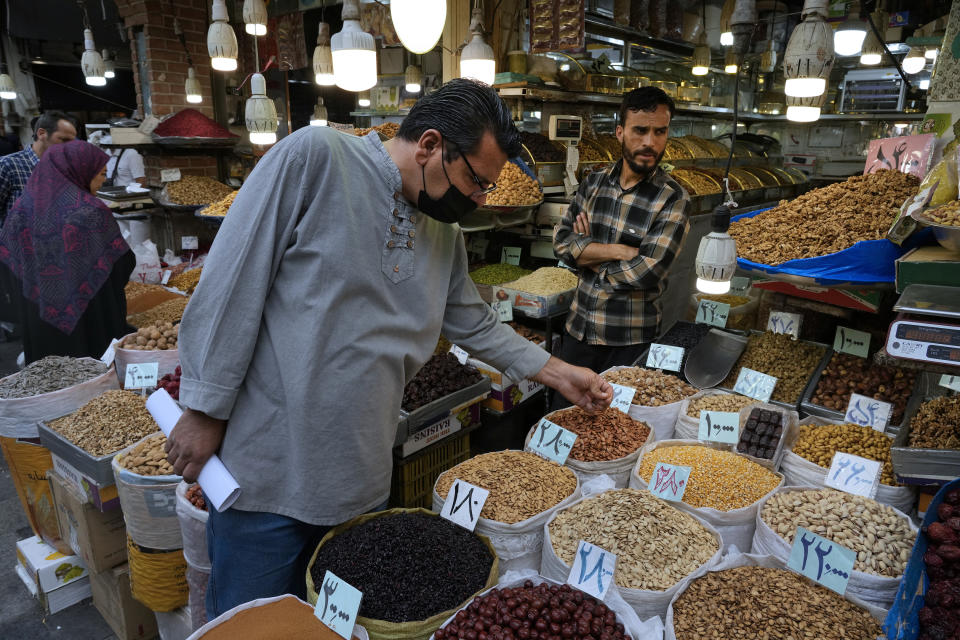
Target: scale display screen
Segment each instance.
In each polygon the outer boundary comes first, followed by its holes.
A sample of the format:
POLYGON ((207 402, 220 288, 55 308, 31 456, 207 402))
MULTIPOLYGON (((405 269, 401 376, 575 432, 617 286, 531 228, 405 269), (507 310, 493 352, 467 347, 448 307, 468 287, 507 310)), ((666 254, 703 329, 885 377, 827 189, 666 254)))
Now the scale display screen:
POLYGON ((580 140, 582 133, 582 118, 578 116, 551 115, 548 124, 548 137, 553 140, 576 142, 580 140))
POLYGON ((896 333, 896 337, 900 339, 944 345, 960 346, 960 330, 954 328, 943 326, 912 324, 910 323, 898 323, 896 333))
POLYGON ((888 334, 886 345, 887 352, 894 357, 931 362, 960 365, 960 327, 953 325, 939 324, 909 320, 898 320, 893 323, 888 334))

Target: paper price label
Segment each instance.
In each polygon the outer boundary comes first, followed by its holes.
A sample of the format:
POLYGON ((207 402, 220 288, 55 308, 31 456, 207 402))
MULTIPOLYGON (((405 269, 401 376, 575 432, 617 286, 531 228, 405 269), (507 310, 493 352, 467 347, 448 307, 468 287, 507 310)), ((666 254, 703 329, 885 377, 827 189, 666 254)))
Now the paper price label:
POLYGON ((696 322, 718 327, 725 328, 728 319, 730 308, 729 304, 704 299, 699 302, 696 315, 696 322))
POLYGON ((502 322, 509 322, 513 320, 513 308, 510 300, 496 300, 491 305, 498 315, 498 319, 502 322))
POLYGON ((952 390, 960 392, 960 375, 947 375, 945 374, 940 377, 939 385, 952 390))
POLYGON ((887 426, 892 410, 892 404, 858 394, 852 394, 845 413, 845 420, 863 426, 869 426, 877 431, 884 432, 887 426))
POLYGON ((480 487, 467 483, 457 478, 450 489, 439 515, 444 518, 472 532, 477 524, 484 504, 489 495, 489 491, 480 487))
POLYGON ((120 341, 114 337, 101 357, 100 360, 104 363, 109 367, 114 361, 115 357, 115 347, 120 341))
POLYGON ((519 265, 521 253, 521 248, 517 247, 503 246, 501 253, 501 262, 514 265, 519 265))
POLYGON ((771 311, 768 320, 766 329, 775 333, 786 334, 792 335, 795 339, 799 337, 800 329, 802 322, 802 315, 794 313, 771 311))
POLYGON ((752 285, 752 279, 749 277, 734 277, 731 281, 731 293, 744 293, 748 291, 752 285))
POLYGON ((835 351, 846 353, 864 358, 868 357, 871 337, 869 333, 855 330, 845 327, 837 326, 833 347, 835 351))
POLYGON ((449 352, 453 354, 457 358, 461 365, 465 365, 469 357, 468 353, 457 345, 451 345, 449 352))
POLYGON ((471 252, 481 255, 484 255, 489 244, 489 240, 488 239, 478 235, 471 238, 469 248, 471 252))
POLYGON ((645 367, 673 371, 679 371, 683 360, 684 350, 681 346, 663 345, 654 343, 650 347, 645 367))
POLYGON ((172 274, 173 273, 169 270, 164 270, 162 274, 161 283, 163 285, 167 285, 172 274))
POLYGON ((158 372, 158 362, 150 363, 133 363, 127 364, 124 382, 124 389, 134 389, 153 388, 157 386, 158 372))
POLYGON ((614 395, 612 400, 610 406, 619 410, 624 413, 628 413, 632 404, 632 400, 637 392, 636 388, 610 383, 614 391, 614 395))
POLYGON ((648 485, 649 491, 656 496, 669 501, 681 501, 687 485, 691 467, 674 465, 658 462, 648 485))
POLYGON ((707 441, 731 444, 736 444, 739 436, 739 413, 731 412, 707 411, 700 411, 700 417, 698 439, 702 441, 707 441))
POLYGON ((198 236, 183 236, 181 239, 181 244, 182 250, 198 250, 198 236))
POLYGON ((844 594, 856 559, 856 554, 850 550, 798 526, 787 565, 788 568, 842 595, 844 594))
POLYGON ((768 402, 772 394, 777 382, 777 378, 745 367, 742 367, 739 373, 737 381, 734 387, 734 391, 741 394, 764 402, 768 402))
POLYGON ((578 545, 573 564, 566 583, 602 601, 613 582, 617 556, 601 548, 581 540, 578 545))
POLYGON ((323 577, 321 588, 317 589, 318 597, 314 612, 315 616, 328 627, 346 640, 351 640, 352 635, 362 596, 361 592, 328 570, 323 577))
POLYGON ((836 452, 825 479, 825 485, 852 494, 870 498, 874 498, 878 488, 882 466, 880 462, 868 459, 843 452, 836 452))
POLYGON ((563 465, 567 458, 577 437, 576 434, 542 417, 527 446, 530 451, 545 458, 563 465))
POLYGON ((161 169, 161 182, 173 182, 181 180, 181 173, 179 168, 174 168, 172 169, 161 169))

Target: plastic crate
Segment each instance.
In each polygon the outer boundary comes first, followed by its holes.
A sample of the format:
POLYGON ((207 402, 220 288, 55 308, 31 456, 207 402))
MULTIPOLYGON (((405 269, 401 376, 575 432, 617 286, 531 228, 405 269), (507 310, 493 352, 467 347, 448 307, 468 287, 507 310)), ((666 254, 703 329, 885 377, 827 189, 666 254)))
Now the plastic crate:
POLYGON ((405 462, 401 461, 394 465, 390 504, 394 507, 414 508, 419 507, 430 509, 432 505, 432 491, 439 474, 470 458, 470 432, 461 434, 455 434, 424 453, 405 462))

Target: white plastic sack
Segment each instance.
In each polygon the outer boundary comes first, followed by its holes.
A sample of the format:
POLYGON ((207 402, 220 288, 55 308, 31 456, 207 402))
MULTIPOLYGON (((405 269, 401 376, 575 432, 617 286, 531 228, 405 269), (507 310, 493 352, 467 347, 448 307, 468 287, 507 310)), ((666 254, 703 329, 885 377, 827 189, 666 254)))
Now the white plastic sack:
MULTIPOLYGON (((117 379, 122 387, 125 381, 127 364, 158 363, 158 369, 157 376, 158 380, 167 373, 174 373, 176 368, 179 364, 179 349, 157 350, 146 351, 141 350, 121 348, 118 343, 115 347, 115 364, 117 379)), ((136 332, 123 337, 120 342, 131 336, 136 337, 136 332)))
MULTIPOLYGON (((846 594, 856 597, 875 606, 888 610, 893 604, 902 576, 892 578, 853 570, 848 583, 846 594)), ((785 566, 790 556, 792 545, 776 533, 761 517, 763 507, 772 495, 779 493, 792 491, 817 490, 811 487, 781 487, 762 500, 758 508, 755 532, 751 552, 755 554, 774 556, 785 566)), ((901 511, 894 508, 898 516, 905 518, 914 534, 918 531, 911 518, 901 511)))
MULTIPOLYGON (((263 606, 278 601, 289 598, 295 599, 302 603, 307 607, 313 610, 313 606, 301 600, 293 595, 285 594, 279 596, 257 599, 239 605, 225 612, 213 620, 208 622, 191 634, 186 640, 201 640, 205 634, 212 630, 224 622, 232 618, 241 612, 250 609, 263 606)), ((365 628, 356 623, 351 635, 358 640, 369 640, 369 636, 365 628)))
MULTIPOLYGON (((634 640, 661 640, 663 633, 663 624, 661 619, 655 617, 642 621, 624 600, 619 595, 615 589, 609 589, 603 603, 617 615, 617 621, 624 625, 625 633, 630 635, 634 640)), ((521 587, 528 579, 535 585, 545 584, 558 586, 564 584, 565 580, 553 580, 540 575, 535 570, 513 570, 501 576, 500 580, 495 589, 503 589, 521 587)), ((459 610, 442 623, 440 628, 446 627, 455 617, 459 610)), ((479 595, 481 598, 493 590, 489 589, 479 595)), ((467 602, 460 610, 466 609, 471 602, 467 602)), ((430 640, 435 640, 435 635, 431 635, 430 640)))
POLYGON ((209 512, 197 508, 186 498, 186 492, 192 485, 181 480, 176 489, 176 512, 179 522, 182 538, 184 558, 189 566, 199 570, 209 572, 211 568, 206 538, 206 529, 209 512))
POLYGON ((177 487, 183 478, 177 475, 147 476, 137 474, 120 466, 120 460, 141 443, 151 438, 158 437, 159 432, 145 437, 136 443, 117 453, 111 462, 128 535, 138 545, 152 549, 173 550, 182 548, 182 537, 177 512, 177 487))
MULTIPOLYGON (((479 518, 474 533, 487 536, 495 550, 499 559, 499 572, 502 577, 507 571, 528 569, 534 571, 539 570, 543 540, 543 524, 557 511, 579 499, 581 495, 580 481, 578 477, 576 487, 572 494, 554 506, 519 523, 507 524, 483 517, 479 518)), ((438 493, 435 482, 432 497, 432 510, 438 513, 442 510, 444 501, 438 493)))
MULTIPOLYGON (((632 470, 640 453, 642 446, 631 454, 614 460, 591 462, 579 461, 569 456, 564 464, 574 472, 582 484, 594 478, 606 476, 613 480, 617 488, 626 487, 632 470)), ((562 426, 564 425, 551 417, 572 410, 568 408, 548 414, 544 418, 562 426)), ((536 423, 528 432, 524 442, 526 448, 537 427, 536 423)), ((654 430, 651 428, 645 444, 656 441, 654 430)))
POLYGON ((94 398, 109 390, 119 389, 115 372, 112 367, 101 375, 71 387, 26 398, 0 399, 0 436, 12 438, 38 438, 38 422, 52 420, 72 413, 94 398))
MULTIPOLYGON (((667 608, 675 594, 685 589, 689 581, 704 574, 722 558, 723 545, 720 534, 712 527, 694 514, 690 514, 716 538, 718 547, 717 551, 707 562, 671 587, 662 591, 641 590, 614 585, 616 591, 641 619, 656 617, 661 619, 666 616, 667 608)), ((556 553, 552 545, 549 528, 549 523, 557 516, 557 511, 544 526, 544 540, 540 573, 546 578, 564 582, 572 569, 556 553)), ((612 488, 594 492, 595 486, 589 487, 585 485, 583 489, 583 498, 575 502, 571 506, 600 494, 612 488)))
MULTIPOLYGON (((757 506, 777 489, 774 489, 752 505, 738 509, 727 511, 721 511, 710 508, 695 508, 683 502, 674 503, 678 508, 694 515, 719 533, 724 546, 732 545, 742 552, 751 548, 756 522, 757 506)), ((629 487, 633 488, 648 489, 647 480, 638 476, 644 455, 658 447, 675 446, 704 446, 726 451, 725 446, 691 440, 668 440, 645 446, 642 450, 636 466, 631 475, 629 487)), ((780 479, 779 487, 784 485, 782 473, 775 473, 780 479)))
POLYGON ((203 626, 207 621, 205 602, 210 575, 209 571, 202 571, 193 567, 188 564, 186 571, 186 579, 189 591, 188 600, 188 607, 190 611, 191 624, 190 629, 191 633, 203 626))
MULTIPOLYGON (((780 470, 785 478, 784 486, 791 486, 824 487, 828 469, 819 466, 792 452, 792 450, 799 433, 798 429, 785 444, 785 451, 781 461, 780 470)), ((898 487, 880 484, 875 499, 879 502, 890 506, 904 513, 912 514, 914 510, 916 497, 913 488, 906 486, 898 487)), ((800 426, 810 424, 824 425, 836 423, 815 417, 809 417, 799 422, 800 426)))
MULTIPOLYGON (((659 441, 674 438, 674 431, 682 401, 676 402, 655 407, 631 405, 628 415, 635 420, 645 422, 655 433, 655 439, 659 441)), ((632 367, 623 366, 614 366, 601 373, 601 375, 632 367)), ((675 372, 666 371, 667 374, 675 375, 675 372)))
POLYGON ((716 389, 707 389, 701 391, 694 395, 681 401, 677 419, 675 425, 674 435, 672 437, 676 439, 687 439, 694 440, 698 439, 699 431, 699 418, 689 417, 687 413, 690 403, 696 399, 708 396, 721 395, 734 395, 729 392, 716 389))
POLYGON ((132 281, 149 284, 159 284, 162 278, 162 270, 156 245, 148 239, 140 243, 135 244, 131 247, 135 255, 136 265, 130 277, 132 281))
MULTIPOLYGON (((754 566, 784 569, 783 563, 771 556, 755 555, 734 552, 728 554, 716 565, 709 570, 715 572, 746 566, 754 566)), ((879 623, 883 622, 887 613, 881 608, 874 606, 855 597, 845 596, 846 599, 868 611, 879 623)), ((675 596, 668 610, 665 625, 664 640, 678 640, 674 630, 673 606, 682 593, 675 596)), ((684 638, 680 640, 696 640, 692 638, 684 638)))

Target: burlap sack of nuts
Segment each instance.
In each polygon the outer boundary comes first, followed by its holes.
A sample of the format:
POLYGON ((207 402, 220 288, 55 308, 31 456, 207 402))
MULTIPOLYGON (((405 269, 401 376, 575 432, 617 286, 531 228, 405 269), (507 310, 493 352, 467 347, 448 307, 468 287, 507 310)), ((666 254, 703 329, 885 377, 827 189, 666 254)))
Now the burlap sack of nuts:
POLYGON ((123 337, 120 342, 115 345, 115 364, 116 374, 121 388, 125 381, 127 364, 158 363, 157 379, 168 373, 173 373, 179 364, 179 353, 178 348, 150 350, 131 349, 120 347, 125 341, 138 338, 136 331, 123 337))
POLYGON ((165 458, 164 446, 166 439, 162 433, 155 433, 144 438, 116 454, 111 462, 128 536, 138 545, 152 549, 172 550, 182 548, 182 535, 176 511, 176 489, 182 478, 174 473, 165 458))

